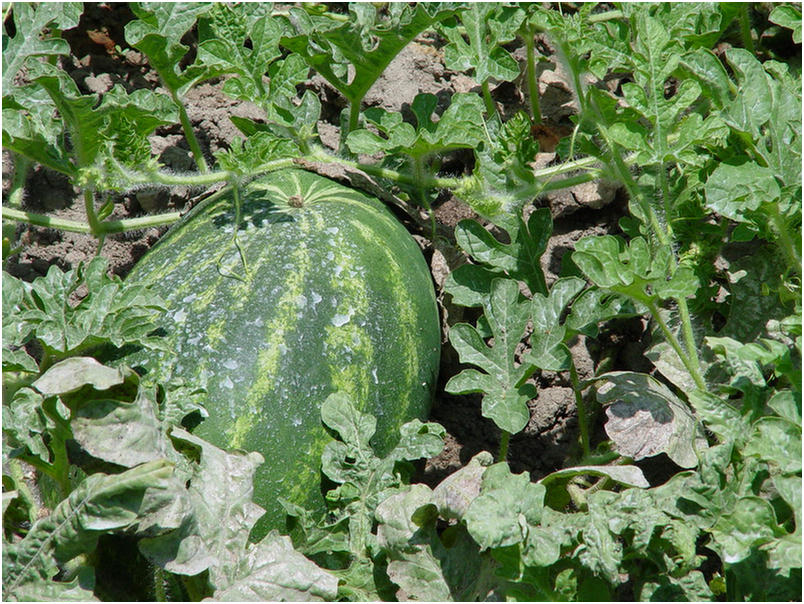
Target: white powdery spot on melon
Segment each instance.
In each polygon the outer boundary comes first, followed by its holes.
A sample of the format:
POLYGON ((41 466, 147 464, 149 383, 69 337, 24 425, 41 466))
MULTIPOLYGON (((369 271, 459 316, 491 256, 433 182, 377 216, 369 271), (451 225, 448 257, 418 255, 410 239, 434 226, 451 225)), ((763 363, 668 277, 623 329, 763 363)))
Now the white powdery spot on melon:
POLYGON ((223 365, 226 369, 233 370, 237 369, 238 365, 238 363, 232 359, 227 359, 223 364, 223 365))
POLYGON ((178 323, 185 322, 187 318, 187 314, 183 308, 181 309, 180 309, 174 313, 173 318, 174 322, 178 323))
POLYGON ((231 379, 227 376, 226 376, 222 382, 221 384, 224 388, 228 389, 232 389, 234 388, 234 384, 231 379))
POLYGON ((346 314, 337 314, 332 317, 331 322, 335 327, 340 327, 348 323, 351 319, 354 313, 354 309, 350 308, 346 314))

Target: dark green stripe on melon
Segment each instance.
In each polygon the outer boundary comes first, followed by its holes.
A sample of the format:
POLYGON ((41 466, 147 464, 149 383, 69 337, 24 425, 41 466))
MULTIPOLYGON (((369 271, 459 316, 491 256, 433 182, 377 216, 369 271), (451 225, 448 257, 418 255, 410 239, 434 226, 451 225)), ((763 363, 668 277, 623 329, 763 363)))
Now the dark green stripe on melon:
POLYGON ((134 268, 128 279, 149 283, 170 309, 163 322, 170 353, 137 353, 125 362, 143 366, 156 381, 180 376, 192 384, 207 383, 209 416, 195 431, 217 446, 258 451, 266 458, 255 479, 255 501, 268 511, 255 530, 258 536, 283 525, 284 515, 277 496, 314 509, 324 508, 320 490, 320 455, 329 437, 320 423, 320 404, 336 389, 350 394, 361 409, 377 416, 376 446, 384 454, 394 445, 399 425, 414 418, 424 419, 429 410, 439 364, 440 334, 436 303, 429 271, 413 238, 381 203, 318 175, 293 169, 268 175, 251 183, 242 193, 239 238, 250 274, 243 282, 225 274, 246 274, 232 239, 235 213, 233 198, 225 196, 195 210, 169 232, 134 268), (215 265, 223 252, 221 272, 215 265))

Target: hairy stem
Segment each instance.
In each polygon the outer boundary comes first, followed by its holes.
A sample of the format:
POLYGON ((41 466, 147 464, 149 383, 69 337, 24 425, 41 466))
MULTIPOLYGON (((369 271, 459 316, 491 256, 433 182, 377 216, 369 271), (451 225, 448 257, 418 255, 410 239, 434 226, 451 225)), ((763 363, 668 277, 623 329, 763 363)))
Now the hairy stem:
POLYGON ((570 377, 575 398, 578 415, 578 420, 581 444, 583 454, 584 458, 588 458, 591 454, 588 422, 586 405, 582 393, 582 389, 575 364, 574 359, 571 355, 570 360, 570 377))
POLYGON ((739 17, 742 41, 745 49, 754 54, 755 50, 751 29, 750 12, 750 3, 741 3, 739 17))
MULTIPOLYGON (((650 301, 646 303, 653 317, 657 322, 661 329, 666 339, 680 359, 691 376, 697 387, 702 390, 706 390, 706 384, 701 374, 697 356, 693 358, 686 353, 680 342, 661 315, 658 307, 655 302, 650 301)), ((687 311, 687 321, 682 321, 682 330, 686 330, 689 323, 689 315, 687 311)), ((692 339, 691 325, 690 324, 688 336, 692 339)), ((695 354, 694 341, 691 348, 693 356, 695 354)), ((683 306, 686 308, 686 301, 683 306)))
MULTIPOLYGON (((7 208, 2 208, 2 218, 48 228, 52 228, 70 232, 93 234, 91 227, 86 223, 52 217, 40 214, 7 208)), ((178 212, 173 212, 153 216, 98 222, 99 231, 103 234, 119 233, 159 226, 169 225, 179 220, 182 215, 178 212)))
POLYGON ((589 15, 587 19, 589 23, 595 23, 618 19, 624 16, 623 12, 619 10, 609 10, 611 11, 602 12, 597 14, 589 15))
MULTIPOLYGON (((178 108, 180 121, 186 139, 194 158, 200 172, 205 173, 209 171, 207 163, 204 157, 203 152, 194 131, 190 120, 183 102, 179 99, 177 91, 171 89, 170 92, 173 99, 178 108)), ((163 83, 166 81, 162 78, 163 83)))
POLYGON ((524 39, 526 47, 527 60, 526 69, 526 77, 529 95, 532 120, 534 124, 538 124, 542 122, 539 99, 539 88, 535 73, 535 57, 534 32, 532 27, 529 24, 522 35, 524 39))
POLYGON ((348 131, 342 135, 341 140, 345 141, 346 137, 349 133, 353 132, 359 128, 359 121, 361 105, 361 99, 350 99, 350 109, 348 127, 348 131))
POLYGON ((24 186, 28 171, 32 161, 28 157, 14 153, 14 173, 8 196, 8 205, 12 207, 20 207, 22 203, 24 191, 24 186))
POLYGON ((156 602, 167 602, 167 595, 165 585, 164 571, 161 567, 155 566, 154 569, 153 576, 154 598, 156 602))
POLYGON ((490 119, 493 116, 497 113, 496 105, 493 100, 491 96, 488 80, 484 80, 481 86, 482 94, 486 107, 487 114, 490 119))
POLYGON ((511 434, 507 430, 502 430, 501 433, 500 443, 498 455, 498 462, 506 461, 507 457, 510 439, 511 434))

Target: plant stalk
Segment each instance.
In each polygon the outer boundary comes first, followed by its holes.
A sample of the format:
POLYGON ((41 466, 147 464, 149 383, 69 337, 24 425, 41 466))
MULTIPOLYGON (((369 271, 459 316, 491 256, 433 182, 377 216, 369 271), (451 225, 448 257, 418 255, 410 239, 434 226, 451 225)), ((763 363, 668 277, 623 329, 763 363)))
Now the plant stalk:
MULTIPOLYGON (((35 213, 3 207, 2 212, 2 218, 30 224, 47 228, 52 228, 70 232, 89 234, 95 234, 88 224, 70 220, 57 218, 35 213)), ((181 218, 181 212, 172 212, 153 216, 149 216, 126 219, 98 222, 99 233, 104 235, 172 224, 181 218)))
POLYGON ((24 193, 24 186, 28 171, 33 161, 26 156, 14 152, 14 173, 9 192, 7 205, 13 207, 17 208, 21 207, 24 193))
POLYGON ((167 602, 167 594, 165 588, 164 570, 160 566, 155 566, 154 569, 153 577, 154 597, 156 602, 167 602))
POLYGON ((526 77, 528 88, 530 103, 532 122, 539 125, 542 121, 539 99, 539 88, 535 73, 535 56, 534 33, 532 26, 528 25, 525 29, 523 36, 526 47, 526 77))
MULTIPOLYGON (((698 389, 706 390, 706 384, 701 374, 699 364, 697 364, 697 355, 694 362, 685 351, 678 339, 663 319, 655 302, 649 301, 646 303, 652 316, 658 323, 666 339, 678 356, 693 379, 698 389)), ((682 320, 682 330, 685 330, 689 324, 689 336, 692 337, 691 327, 689 320, 689 314, 687 314, 687 321, 682 320)), ((684 300, 684 308, 687 304, 684 300)), ((694 345, 692 349, 694 352, 694 345)))
POLYGON ((488 80, 486 80, 481 84, 482 94, 486 107, 487 114, 489 118, 497 114, 497 110, 496 105, 493 100, 491 96, 488 80))
POLYGON ((509 446, 510 438, 511 434, 506 430, 502 430, 501 433, 500 443, 498 455, 498 462, 506 461, 509 446))
MULTIPOLYGON (((186 139, 194 158, 200 173, 207 173, 209 169, 199 142, 194 132, 189 116, 183 103, 179 98, 177 91, 170 89, 171 95, 178 108, 181 125, 186 139)), ((162 78, 163 84, 166 78, 162 78)))
POLYGON ((750 8, 750 3, 741 3, 739 17, 742 41, 746 50, 753 54, 755 50, 751 29, 750 14, 749 12, 750 8))
POLYGON ((583 400, 582 389, 578 376, 574 358, 570 357, 570 378, 575 397, 577 411, 581 445, 584 458, 589 458, 591 450, 590 446, 589 429, 587 421, 587 411, 584 399, 583 400))

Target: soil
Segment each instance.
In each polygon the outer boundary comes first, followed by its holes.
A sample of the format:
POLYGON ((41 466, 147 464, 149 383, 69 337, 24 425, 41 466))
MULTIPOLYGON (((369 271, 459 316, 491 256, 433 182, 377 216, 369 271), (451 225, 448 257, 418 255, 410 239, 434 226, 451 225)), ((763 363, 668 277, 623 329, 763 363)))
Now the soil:
MULTIPOLYGON (((434 485, 483 450, 497 452, 500 434, 493 422, 481 416, 479 396, 455 396, 444 392, 444 383, 462 369, 446 338, 446 327, 460 321, 474 318, 469 310, 453 306, 441 287, 449 270, 467 260, 450 245, 434 245, 410 225, 433 272, 444 325, 444 347, 438 392, 430 417, 448 430, 444 451, 421 467, 418 480, 434 485)), ((130 91, 141 86, 159 90, 159 81, 141 54, 124 43, 123 26, 134 17, 126 4, 88 4, 79 26, 63 33, 73 52, 61 61, 83 92, 102 94, 118 83, 130 91)), ((515 472, 528 471, 534 480, 563 466, 577 447, 577 417, 574 394, 567 375, 545 372, 534 379, 539 395, 529 403, 531 417, 525 430, 512 438, 508 457, 515 472)), ((599 181, 552 193, 534 200, 533 207, 549 207, 554 219, 554 233, 542 261, 549 285, 556 279, 564 256, 586 235, 617 232, 618 219, 626 213, 624 194, 614 183, 599 181)), ((438 96, 442 111, 453 93, 481 90, 469 76, 445 68, 440 40, 430 33, 410 44, 389 66, 367 95, 363 103, 409 114, 409 106, 416 94, 427 91, 438 96)), ((65 270, 91 258, 98 249, 93 237, 19 224, 17 232, 24 249, 7 260, 4 269, 28 281, 46 273, 51 264, 65 270)), ((188 93, 187 111, 209 161, 215 151, 226 148, 239 133, 228 118, 232 115, 261 119, 261 110, 252 104, 232 100, 221 92, 223 80, 204 83, 188 93)), ((580 338, 572 345, 581 380, 592 376, 601 359, 606 356, 612 369, 646 370, 642 354, 647 336, 644 323, 637 320, 608 325, 594 343, 580 338)), ((571 131, 570 117, 576 109, 564 74, 551 59, 552 50, 544 40, 537 40, 537 48, 545 55, 538 65, 541 109, 549 128, 536 132, 543 150, 536 163, 544 167, 556 159, 552 149, 559 137, 571 131)), ((25 188, 24 209, 85 222, 82 199, 65 178, 38 167, 31 172, 25 188)), ((143 190, 115 197, 114 218, 122 219, 154 212, 186 210, 202 197, 205 192, 180 189, 168 192, 143 190)), ((107 237, 100 253, 110 261, 110 271, 122 278, 167 229, 163 227, 107 237)), ((179 125, 157 129, 151 138, 153 151, 169 169, 188 170, 194 165, 179 125)), ((318 93, 324 105, 319 130, 324 145, 334 148, 338 140, 338 117, 345 104, 327 82, 316 75, 306 85, 318 93)), ((459 220, 476 216, 466 204, 444 193, 433 207, 440 231, 450 236, 459 220)), ((491 91, 504 116, 527 107, 527 86, 505 83, 491 91)), ((344 174, 342 170, 332 174, 376 195, 388 195, 366 175, 344 174)), ((456 153, 442 164, 450 174, 471 172, 472 154, 456 153)), ((6 196, 12 171, 11 157, 3 152, 3 191, 6 196)), ((512 48, 515 57, 524 62, 523 48, 512 48)), ((605 439, 599 421, 594 432, 605 439)))

